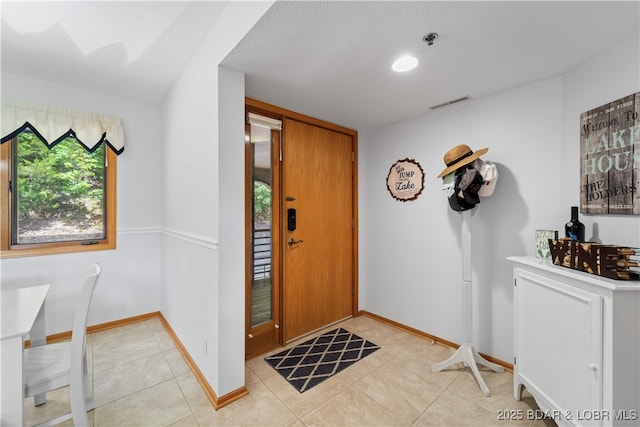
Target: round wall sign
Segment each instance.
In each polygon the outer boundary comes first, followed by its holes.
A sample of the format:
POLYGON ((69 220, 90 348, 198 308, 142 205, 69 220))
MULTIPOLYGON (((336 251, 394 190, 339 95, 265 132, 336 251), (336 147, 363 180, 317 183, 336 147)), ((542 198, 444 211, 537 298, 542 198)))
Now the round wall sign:
POLYGON ((397 200, 403 201, 415 200, 423 190, 424 184, 424 173, 420 165, 413 159, 404 158, 392 165, 387 176, 387 187, 393 198, 397 200))

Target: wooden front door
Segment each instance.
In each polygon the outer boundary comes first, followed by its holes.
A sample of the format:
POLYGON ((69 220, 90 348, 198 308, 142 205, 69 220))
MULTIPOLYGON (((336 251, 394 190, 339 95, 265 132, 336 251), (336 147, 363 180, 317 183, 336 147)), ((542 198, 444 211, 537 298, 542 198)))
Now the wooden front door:
POLYGON ((352 315, 354 310, 355 288, 355 252, 354 177, 355 139, 352 135, 287 118, 283 124, 283 217, 283 307, 284 341, 286 342, 352 315))

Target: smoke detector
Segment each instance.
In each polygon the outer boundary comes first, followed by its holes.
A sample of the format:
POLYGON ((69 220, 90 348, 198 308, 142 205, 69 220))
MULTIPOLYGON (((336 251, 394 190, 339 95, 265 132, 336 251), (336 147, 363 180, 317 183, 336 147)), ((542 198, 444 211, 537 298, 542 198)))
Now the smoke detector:
POLYGON ((432 33, 429 33, 422 38, 423 42, 427 43, 428 46, 432 46, 437 38, 438 38, 438 34, 434 32, 430 32, 432 33))

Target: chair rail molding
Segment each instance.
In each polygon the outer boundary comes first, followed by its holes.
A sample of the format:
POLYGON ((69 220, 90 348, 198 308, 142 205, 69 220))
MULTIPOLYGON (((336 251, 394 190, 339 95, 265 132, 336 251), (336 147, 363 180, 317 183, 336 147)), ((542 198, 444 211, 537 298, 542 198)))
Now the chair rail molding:
POLYGON ((162 233, 163 231, 161 227, 133 227, 129 228, 117 229, 117 234, 122 235, 130 235, 147 234, 151 234, 162 233))
POLYGON ((215 251, 219 251, 219 240, 197 235, 173 229, 163 228, 162 230, 162 234, 174 238, 208 249, 215 251))

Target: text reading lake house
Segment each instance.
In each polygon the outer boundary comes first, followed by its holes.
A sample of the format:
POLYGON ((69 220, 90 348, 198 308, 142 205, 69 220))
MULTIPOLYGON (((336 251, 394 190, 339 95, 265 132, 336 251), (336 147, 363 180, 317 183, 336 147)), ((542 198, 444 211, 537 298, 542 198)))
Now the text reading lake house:
POLYGON ((587 214, 640 214, 640 195, 638 191, 640 184, 640 91, 581 114, 580 119, 580 138, 581 180, 580 194, 581 200, 581 212, 587 214))

